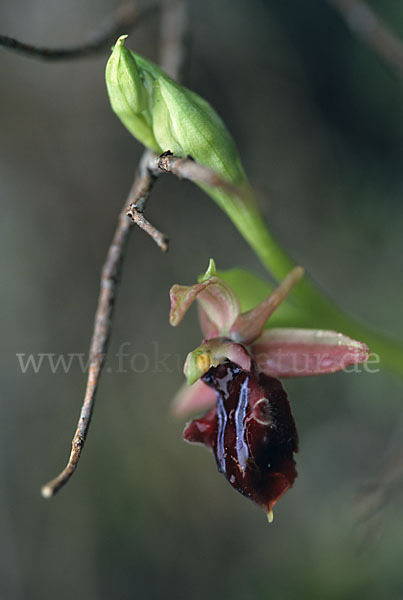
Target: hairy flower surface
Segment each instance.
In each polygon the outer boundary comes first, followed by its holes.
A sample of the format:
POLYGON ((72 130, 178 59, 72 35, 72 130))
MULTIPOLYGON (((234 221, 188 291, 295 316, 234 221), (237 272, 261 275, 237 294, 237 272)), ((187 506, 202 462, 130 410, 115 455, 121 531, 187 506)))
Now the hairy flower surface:
POLYGON ((213 260, 197 284, 190 286, 173 285, 170 292, 171 304, 170 323, 175 326, 180 322, 194 300, 198 300, 200 323, 205 338, 200 346, 188 354, 184 370, 188 382, 179 393, 175 403, 175 411, 182 415, 204 409, 211 409, 205 415, 190 422, 185 428, 184 436, 187 441, 205 444, 214 454, 218 468, 234 488, 263 508, 271 522, 273 505, 292 485, 297 475, 293 455, 298 449, 298 436, 286 393, 277 377, 291 377, 332 373, 353 364, 364 362, 370 354, 366 345, 334 331, 287 328, 265 329, 267 320, 303 276, 303 269, 297 266, 265 300, 249 311, 241 313, 239 300, 230 286, 217 276, 213 260))

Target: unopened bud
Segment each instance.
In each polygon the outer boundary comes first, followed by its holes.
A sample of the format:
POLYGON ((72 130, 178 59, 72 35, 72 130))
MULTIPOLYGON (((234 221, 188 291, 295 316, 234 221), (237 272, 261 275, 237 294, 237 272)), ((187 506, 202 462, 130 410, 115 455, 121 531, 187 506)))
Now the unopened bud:
POLYGON ((123 35, 116 42, 106 67, 106 84, 111 105, 113 110, 128 130, 144 145, 158 152, 161 150, 155 140, 151 124, 150 102, 149 93, 146 88, 144 74, 138 66, 134 55, 123 45, 127 35, 123 35))

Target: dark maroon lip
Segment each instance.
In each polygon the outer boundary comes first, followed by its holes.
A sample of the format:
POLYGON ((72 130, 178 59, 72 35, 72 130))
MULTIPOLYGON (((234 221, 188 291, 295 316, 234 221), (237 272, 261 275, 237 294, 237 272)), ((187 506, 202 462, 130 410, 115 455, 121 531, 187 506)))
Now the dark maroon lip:
POLYGON ((205 383, 215 391, 217 398, 216 406, 203 416, 190 422, 185 429, 184 438, 191 442, 202 443, 211 449, 215 457, 218 469, 236 490, 263 508, 267 514, 271 514, 272 508, 282 495, 292 486, 297 474, 294 458, 294 453, 298 451, 298 437, 287 396, 280 381, 258 372, 256 364, 252 365, 251 371, 246 371, 228 360, 216 367, 212 367, 202 378, 205 383))

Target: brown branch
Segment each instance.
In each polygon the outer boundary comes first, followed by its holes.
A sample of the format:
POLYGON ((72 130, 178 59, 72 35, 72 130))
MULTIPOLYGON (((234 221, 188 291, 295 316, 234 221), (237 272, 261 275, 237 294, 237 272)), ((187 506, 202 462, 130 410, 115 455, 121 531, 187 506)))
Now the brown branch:
MULTIPOLYGON (((101 287, 94 324, 94 329, 90 349, 89 371, 85 396, 75 434, 72 443, 72 450, 67 464, 63 471, 55 478, 42 487, 42 495, 46 498, 52 497, 70 478, 76 469, 88 431, 94 406, 96 393, 107 350, 111 330, 113 311, 122 264, 128 238, 132 223, 126 216, 127 200, 118 218, 118 224, 102 270, 101 287)), ((133 186, 129 194, 128 200, 139 201, 143 208, 158 176, 149 169, 150 153, 145 152, 139 166, 133 186)))
MULTIPOLYGON (((144 189, 144 193, 128 195, 131 201, 126 209, 126 214, 132 221, 134 223, 146 232, 165 253, 168 249, 169 241, 166 235, 157 230, 144 216, 144 208, 149 195, 148 189, 144 189)), ((153 179, 157 178, 160 173, 158 169, 158 165, 156 161, 156 155, 150 151, 146 151, 143 155, 142 159, 143 169, 147 170, 153 179)))
POLYGON ((358 35, 370 46, 388 63, 397 70, 400 76, 403 76, 403 42, 392 32, 388 28, 370 7, 363 0, 328 0, 328 3, 335 7, 344 18, 351 30, 358 35))
POLYGON ((172 173, 180 179, 185 179, 209 186, 219 188, 231 194, 243 197, 246 193, 244 188, 235 185, 224 179, 212 169, 194 161, 191 157, 185 158, 175 157, 172 153, 168 151, 159 156, 157 161, 159 169, 166 173, 172 173))
MULTIPOLYGON (((223 189, 223 190, 241 197, 245 195, 245 190, 234 185, 220 177, 215 171, 196 162, 190 158, 186 159, 174 156, 169 150, 159 156, 155 154, 151 154, 148 163, 148 167, 152 173, 172 173, 180 179, 186 179, 209 186, 223 189)), ((155 228, 143 215, 143 205, 137 199, 129 204, 127 208, 126 214, 137 225, 147 233, 164 252, 168 250, 169 244, 169 240, 167 236, 155 228)))
POLYGON ((80 45, 67 47, 52 48, 37 46, 25 43, 6 35, 0 35, 0 46, 19 52, 32 57, 47 60, 68 60, 82 57, 98 53, 110 47, 123 32, 127 33, 141 23, 159 8, 159 3, 153 3, 146 7, 138 8, 135 2, 129 2, 124 4, 95 32, 88 36, 88 41, 80 45))
MULTIPOLYGON (((143 154, 133 186, 119 216, 117 228, 102 271, 101 287, 95 319, 93 336, 91 341, 89 371, 85 396, 75 434, 72 443, 72 449, 67 465, 59 475, 42 487, 42 496, 49 499, 70 479, 76 468, 86 439, 94 407, 96 393, 105 358, 112 325, 113 311, 117 289, 128 238, 132 223, 127 216, 127 204, 134 204, 137 211, 143 211, 159 172, 155 155, 147 149, 143 154)), ((171 22, 173 27, 176 22, 176 49, 177 57, 183 57, 183 41, 185 24, 184 11, 184 0, 166 0, 164 4, 164 11, 171 11, 179 17, 171 22)), ((161 62, 165 68, 164 47, 161 51, 162 58, 161 62)), ((172 45, 170 52, 171 61, 174 54, 172 45)), ((166 24, 167 19, 161 21, 166 24)), ((179 59, 176 64, 181 64, 179 59)))
POLYGON ((129 209, 126 209, 126 214, 134 223, 148 234, 161 249, 164 253, 168 250, 169 246, 169 240, 167 236, 155 228, 144 216, 143 212, 136 207, 136 202, 129 204, 129 209))

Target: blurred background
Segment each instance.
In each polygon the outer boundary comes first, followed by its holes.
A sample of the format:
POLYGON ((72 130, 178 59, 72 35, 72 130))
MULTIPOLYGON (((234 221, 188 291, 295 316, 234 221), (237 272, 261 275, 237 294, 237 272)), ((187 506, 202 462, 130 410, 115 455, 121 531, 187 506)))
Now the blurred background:
MULTIPOLYGON (((133 231, 126 257, 107 364, 100 385, 93 422, 79 467, 71 482, 50 502, 40 498, 40 486, 59 471, 67 459, 85 387, 85 377, 76 359, 67 373, 61 367, 53 374, 48 362, 22 373, 17 354, 87 354, 97 300, 100 270, 142 149, 110 111, 103 78, 107 53, 71 62, 46 63, 1 49, 1 268, 2 321, 0 475, 0 597, 9 600, 84 597, 89 600, 115 598, 309 599, 402 599, 403 513, 402 509, 403 445, 402 380, 381 368, 378 373, 340 374, 285 382, 300 435, 299 476, 292 490, 276 505, 274 523, 269 527, 262 512, 232 489, 217 472, 213 458, 204 448, 185 444, 181 438, 183 425, 170 414, 170 401, 183 380, 181 370, 185 355, 201 341, 195 311, 175 330, 168 325, 168 289, 173 283, 192 284, 213 255, 220 269, 240 265, 264 275, 256 258, 215 204, 193 185, 165 175, 157 184, 146 212, 153 223, 171 237, 170 252, 165 256, 142 231, 133 231), (130 355, 118 365, 118 352, 130 355)), ((215 105, 232 132, 270 228, 288 250, 342 308, 402 340, 403 254, 403 85, 397 74, 348 30, 344 21, 324 0, 189 0, 191 46, 185 83, 215 105)), ((1 32, 35 44, 57 46, 79 43, 120 5, 118 1, 4 0, 0 6, 1 32)), ((154 60, 158 57, 158 18, 157 14, 130 34, 128 46, 154 60)), ((397 1, 369 3, 403 39, 403 10, 397 1)))

